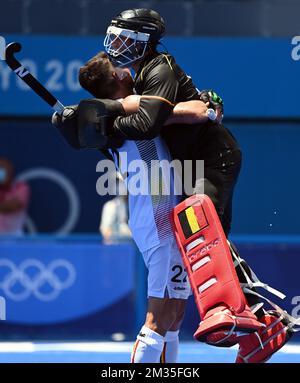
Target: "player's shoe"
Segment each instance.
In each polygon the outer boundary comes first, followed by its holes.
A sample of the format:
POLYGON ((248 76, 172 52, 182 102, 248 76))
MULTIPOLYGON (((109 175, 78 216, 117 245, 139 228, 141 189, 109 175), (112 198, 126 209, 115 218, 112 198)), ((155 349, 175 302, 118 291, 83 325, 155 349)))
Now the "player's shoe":
POLYGON ((267 312, 259 319, 266 327, 253 334, 245 336, 239 338, 239 348, 236 363, 264 363, 277 351, 283 347, 293 334, 292 328, 294 325, 290 320, 290 315, 283 313, 285 312, 279 313, 273 310, 267 312))
POLYGON ((258 331, 266 327, 265 325, 257 320, 257 317, 253 314, 248 306, 246 306, 244 311, 238 314, 234 314, 231 310, 224 306, 219 306, 209 311, 200 323, 199 327, 193 337, 198 340, 215 346, 224 347, 230 347, 238 343, 240 336, 244 336, 258 331))

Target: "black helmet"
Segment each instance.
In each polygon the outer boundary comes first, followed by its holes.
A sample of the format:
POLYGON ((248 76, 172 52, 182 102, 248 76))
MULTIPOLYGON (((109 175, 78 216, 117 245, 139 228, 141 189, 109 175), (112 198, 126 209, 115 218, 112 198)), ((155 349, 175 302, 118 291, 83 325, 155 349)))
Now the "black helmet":
POLYGON ((164 35, 165 31, 165 23, 163 19, 156 11, 148 9, 134 9, 123 11, 112 20, 110 25, 108 28, 104 43, 105 48, 111 60, 115 65, 124 67, 129 66, 134 62, 142 58, 146 51, 146 47, 150 44, 157 44, 164 35))
POLYGON ((149 33, 151 41, 157 42, 164 36, 165 32, 165 24, 164 19, 160 16, 158 12, 149 9, 145 9, 140 9, 126 10, 122 12, 115 18, 111 21, 111 25, 114 25, 120 28, 130 29, 134 31, 139 32, 149 33))

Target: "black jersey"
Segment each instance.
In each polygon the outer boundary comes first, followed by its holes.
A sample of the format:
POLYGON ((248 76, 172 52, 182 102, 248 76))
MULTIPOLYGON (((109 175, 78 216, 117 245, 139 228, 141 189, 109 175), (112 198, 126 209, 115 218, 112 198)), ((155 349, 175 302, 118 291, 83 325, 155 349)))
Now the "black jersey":
POLYGON ((191 80, 177 64, 172 56, 164 54, 158 54, 153 57, 146 59, 141 66, 135 77, 135 89, 138 94, 144 96, 140 101, 140 106, 138 112, 126 117, 120 117, 115 120, 114 127, 114 134, 125 139, 136 140, 150 139, 155 137, 160 133, 163 126, 167 119, 170 115, 176 103, 183 101, 193 100, 198 98, 198 92, 191 80), (151 95, 151 99, 146 97, 151 95))
POLYGON ((205 167, 217 165, 223 161, 222 157, 227 150, 238 150, 239 148, 236 140, 228 129, 226 129, 223 125, 215 123, 209 121, 209 122, 202 124, 190 125, 176 125, 176 124, 164 127, 162 130, 161 135, 166 142, 173 159, 179 159, 180 161, 189 160, 205 160, 205 167))
MULTIPOLYGON (((192 160, 192 179, 193 193, 200 193, 205 192, 212 200, 215 205, 226 235, 230 232, 232 196, 234 187, 240 170, 241 156, 237 142, 231 134, 223 125, 210 121, 201 124, 164 126, 176 103, 199 99, 199 94, 190 77, 186 75, 176 63, 172 55, 158 54, 146 60, 135 76, 135 88, 137 93, 144 96, 141 100, 138 112, 127 117, 117 117, 114 123, 114 134, 119 138, 130 140, 144 140, 151 139, 160 134, 166 143, 173 159, 183 160, 192 160), (195 160, 204 160, 205 178, 198 181, 195 164, 195 160), (155 96, 155 98, 147 98, 147 96, 155 96), (203 181, 204 190, 201 186, 203 181)), ((184 165, 182 169, 184 174, 184 165)), ((185 193, 184 197, 189 194, 185 193)))
POLYGON ((201 159, 205 160, 207 165, 214 162, 220 157, 220 153, 228 148, 233 149, 237 148, 237 144, 230 132, 221 125, 209 121, 203 124, 187 125, 181 125, 164 126, 164 124, 171 113, 176 103, 198 99, 199 94, 191 79, 180 67, 172 56, 160 53, 147 58, 141 66, 135 77, 135 89, 137 94, 145 96, 141 99, 138 112, 126 117, 118 117, 114 123, 114 132, 117 137, 129 140, 141 140, 154 138, 160 133, 166 142, 173 158, 182 160, 187 159, 201 159), (155 96, 155 98, 147 98, 147 96, 155 96))

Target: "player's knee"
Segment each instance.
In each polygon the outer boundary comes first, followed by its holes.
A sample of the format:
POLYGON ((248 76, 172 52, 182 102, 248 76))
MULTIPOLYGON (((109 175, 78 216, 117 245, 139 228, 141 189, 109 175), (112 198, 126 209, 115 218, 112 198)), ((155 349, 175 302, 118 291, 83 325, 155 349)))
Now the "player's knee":
POLYGON ((185 313, 185 307, 181 308, 177 313, 177 317, 176 320, 179 324, 180 323, 183 321, 185 313))
POLYGON ((185 313, 185 310, 180 310, 177 314, 176 318, 172 325, 169 329, 169 331, 175 331, 179 330, 183 321, 185 313))
POLYGON ((162 315, 160 323, 163 329, 166 331, 170 330, 171 327, 174 323, 176 321, 177 315, 176 307, 171 307, 163 313, 165 314, 163 315, 162 315))
POLYGON ((155 320, 151 320, 148 318, 146 319, 145 326, 149 328, 159 334, 163 336, 165 336, 166 332, 169 331, 173 324, 176 318, 171 316, 173 315, 169 315, 164 317, 158 318, 155 320))
POLYGON ((178 311, 177 307, 175 303, 168 300, 158 305, 156 302, 155 307, 152 306, 149 310, 147 314, 145 325, 152 330, 164 336, 165 334, 171 327, 178 318, 178 311))

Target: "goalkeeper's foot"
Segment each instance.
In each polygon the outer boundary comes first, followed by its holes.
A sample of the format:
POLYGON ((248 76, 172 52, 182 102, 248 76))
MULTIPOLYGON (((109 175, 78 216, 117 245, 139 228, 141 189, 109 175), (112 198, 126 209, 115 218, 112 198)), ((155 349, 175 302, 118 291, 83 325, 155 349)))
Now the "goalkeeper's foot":
POLYGON ((288 316, 285 316, 284 313, 279 313, 273 310, 265 313, 259 320, 262 323, 266 325, 266 328, 259 330, 255 333, 248 335, 239 338, 239 348, 236 363, 263 363, 270 359, 272 355, 284 346, 293 334, 291 327, 291 323, 288 316))

